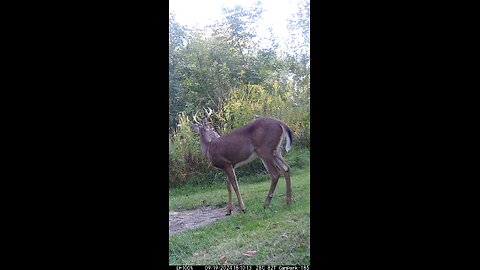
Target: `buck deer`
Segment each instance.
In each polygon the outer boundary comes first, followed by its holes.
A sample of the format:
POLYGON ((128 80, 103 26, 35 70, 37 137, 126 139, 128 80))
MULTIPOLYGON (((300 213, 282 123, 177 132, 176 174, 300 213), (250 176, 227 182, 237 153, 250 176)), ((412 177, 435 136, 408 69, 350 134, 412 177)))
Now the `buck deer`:
POLYGON ((232 210, 232 187, 236 194, 241 212, 242 210, 245 214, 245 207, 239 189, 237 179, 235 173, 235 169, 254 160, 257 156, 260 158, 271 177, 271 182, 270 189, 264 203, 264 208, 268 208, 272 198, 280 175, 280 170, 284 174, 286 181, 286 203, 291 204, 291 198, 290 168, 283 158, 281 152, 280 148, 284 139, 286 140, 286 144, 285 148, 287 152, 291 149, 292 137, 291 131, 287 125, 276 119, 264 117, 252 121, 224 136, 219 135, 208 122, 208 118, 212 115, 212 111, 209 107, 209 111, 205 110, 206 115, 201 124, 196 118, 197 113, 193 115, 193 119, 196 124, 191 124, 192 129, 200 135, 201 152, 210 162, 215 167, 224 170, 227 176, 227 188, 228 192, 227 215, 230 215, 232 210))

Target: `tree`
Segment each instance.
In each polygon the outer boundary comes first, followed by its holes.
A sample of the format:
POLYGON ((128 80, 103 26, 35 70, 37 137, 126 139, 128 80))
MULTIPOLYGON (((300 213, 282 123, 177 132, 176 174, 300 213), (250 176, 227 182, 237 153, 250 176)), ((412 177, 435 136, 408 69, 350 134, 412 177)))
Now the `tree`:
POLYGON ((252 8, 246 9, 238 5, 231 9, 227 8, 223 10, 225 18, 212 28, 214 33, 214 37, 230 47, 235 56, 240 62, 237 63, 240 68, 238 79, 239 79, 240 84, 247 84, 251 82, 251 74, 248 73, 252 57, 257 50, 257 44, 255 44, 253 40, 256 35, 256 21, 261 18, 262 14, 261 2, 257 1, 256 5, 252 8))
POLYGON ((293 17, 288 23, 288 28, 290 32, 291 39, 289 46, 290 50, 294 56, 298 59, 303 59, 304 63, 306 61, 309 66, 310 44, 310 0, 300 0, 298 7, 297 12, 293 17))
POLYGON ((169 126, 171 127, 175 126, 176 122, 176 117, 180 110, 176 97, 181 90, 181 78, 176 71, 177 69, 178 63, 180 60, 180 52, 184 45, 186 41, 187 36, 186 35, 185 28, 176 22, 174 14, 170 14, 169 17, 169 98, 169 126))
POLYGON ((303 4, 290 24, 291 29, 302 30, 303 38, 291 44, 296 49, 287 57, 280 56, 277 52, 275 38, 271 39, 272 48, 260 49, 254 38, 256 34, 257 23, 262 14, 261 5, 249 9, 245 9, 239 6, 224 10, 224 18, 205 30, 193 29, 187 29, 175 21, 175 17, 172 13, 169 19, 169 109, 170 117, 169 126, 172 131, 178 123, 178 115, 182 113, 190 115, 203 107, 210 107, 215 110, 220 109, 231 98, 230 94, 237 89, 244 88, 249 94, 249 86, 260 86, 271 95, 275 95, 300 89, 297 93, 290 95, 297 100, 308 100, 309 92, 309 54, 300 48, 308 48, 309 34, 309 0, 304 0, 303 4))

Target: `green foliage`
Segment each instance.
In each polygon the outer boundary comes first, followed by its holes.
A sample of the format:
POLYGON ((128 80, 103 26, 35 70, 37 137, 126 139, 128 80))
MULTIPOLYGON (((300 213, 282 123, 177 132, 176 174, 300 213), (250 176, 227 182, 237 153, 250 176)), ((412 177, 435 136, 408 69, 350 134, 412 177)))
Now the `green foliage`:
POLYGON ((288 45, 292 55, 299 59, 302 58, 309 57, 310 45, 310 0, 303 0, 300 1, 295 15, 290 19, 288 23, 288 27, 290 34, 290 40, 292 41, 288 45))
MULTIPOLYGON (((301 39, 291 39, 291 51, 285 55, 276 50, 275 40, 272 38, 272 47, 260 49, 254 38, 256 36, 255 25, 262 14, 261 3, 251 9, 244 9, 238 6, 224 11, 224 18, 205 30, 190 30, 176 22, 172 14, 169 19, 169 98, 169 181, 170 185, 183 185, 187 182, 204 183, 224 181, 225 177, 224 173, 212 167, 201 154, 198 135, 192 132, 188 117, 204 107, 210 107, 216 112, 211 118, 211 122, 220 135, 228 133, 232 130, 260 116, 274 117, 286 123, 293 131, 293 149, 310 147, 310 69, 308 49, 309 21, 309 0, 305 0, 299 7, 297 14, 290 22, 290 30, 301 31, 301 39)), ((261 161, 257 160, 237 170, 237 177, 247 176, 266 172, 261 161)))
POLYGON ((194 133, 190 127, 190 122, 187 115, 184 113, 179 114, 179 123, 177 128, 174 133, 170 134, 169 139, 169 185, 175 185, 184 184, 189 179, 203 179, 198 176, 207 176, 212 169, 200 152, 199 141, 194 135, 194 133))
MULTIPOLYGON (((293 84, 283 86, 279 83, 275 83, 272 87, 272 92, 266 90, 262 85, 249 85, 232 91, 228 100, 222 107, 211 116, 212 125, 221 135, 226 134, 256 118, 262 116, 274 117, 283 121, 289 126, 293 134, 293 148, 309 147, 310 135, 309 104, 296 102, 306 102, 309 98, 304 98, 301 94, 306 92, 293 91, 293 84)), ((171 185, 185 184, 190 178, 199 183, 214 181, 224 181, 225 175, 220 171, 209 164, 205 157, 201 155, 199 137, 190 128, 191 123, 186 113, 180 113, 179 118, 179 125, 169 138, 169 151, 170 157, 169 180, 171 185)), ((256 174, 265 170, 261 161, 257 160, 237 170, 238 177, 256 174)))
POLYGON ((222 113, 216 115, 222 123, 225 123, 221 129, 224 132, 228 132, 233 129, 241 126, 254 119, 262 116, 273 117, 281 120, 287 124, 292 131, 294 136, 293 140, 294 146, 306 147, 309 146, 310 135, 309 106, 309 98, 304 96, 309 94, 309 91, 304 91, 294 90, 293 83, 283 85, 278 82, 274 82, 271 86, 272 91, 267 91, 262 85, 250 85, 242 87, 232 92, 228 101, 224 104, 222 113))

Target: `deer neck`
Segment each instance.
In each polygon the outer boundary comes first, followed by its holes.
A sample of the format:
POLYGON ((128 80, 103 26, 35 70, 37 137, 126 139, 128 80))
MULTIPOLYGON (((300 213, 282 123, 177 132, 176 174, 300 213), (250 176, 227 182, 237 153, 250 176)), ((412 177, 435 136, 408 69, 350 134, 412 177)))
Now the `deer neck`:
POLYGON ((220 135, 214 131, 212 130, 201 130, 200 134, 201 150, 203 155, 208 159, 210 159, 208 154, 209 152, 210 144, 214 141, 220 137, 220 135))
POLYGON ((204 157, 208 158, 208 152, 210 145, 210 144, 212 140, 205 137, 206 136, 201 136, 201 151, 204 157))

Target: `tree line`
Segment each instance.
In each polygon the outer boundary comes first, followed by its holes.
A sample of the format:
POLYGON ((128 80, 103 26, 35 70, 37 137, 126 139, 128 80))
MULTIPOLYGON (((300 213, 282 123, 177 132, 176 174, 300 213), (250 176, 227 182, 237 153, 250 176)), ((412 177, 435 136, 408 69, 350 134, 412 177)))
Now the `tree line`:
POLYGON ((258 22, 262 15, 261 1, 254 8, 246 9, 239 6, 224 9, 222 19, 204 29, 190 29, 176 22, 174 13, 169 15, 169 119, 170 183, 179 184, 212 168, 203 160, 199 151, 198 139, 193 134, 190 128, 191 115, 206 107, 212 108, 215 112, 211 117, 214 127, 223 134, 259 116, 270 116, 280 119, 289 125, 294 133, 294 145, 301 147, 309 147, 310 133, 310 85, 309 26, 309 0, 302 0, 295 15, 289 19, 288 28, 290 32, 290 38, 287 44, 279 45, 279 41, 272 35, 267 38, 269 46, 260 45, 261 40, 257 34, 258 22), (280 47, 288 49, 282 51, 280 47))

